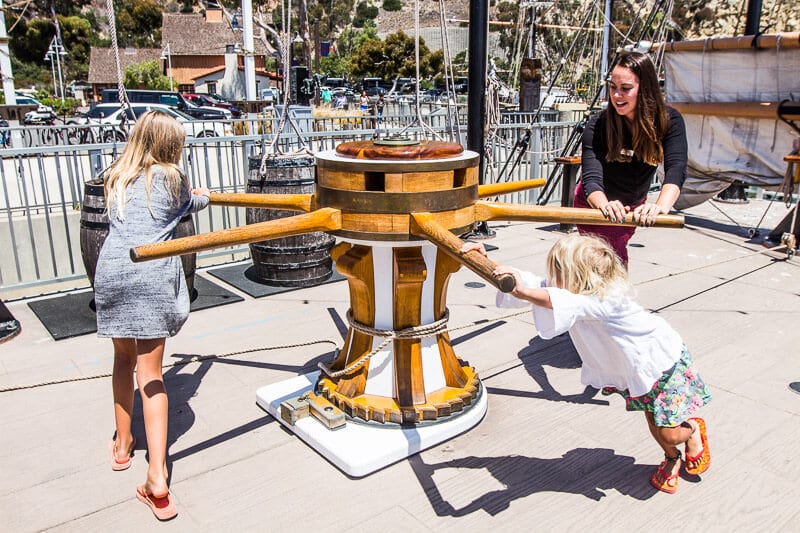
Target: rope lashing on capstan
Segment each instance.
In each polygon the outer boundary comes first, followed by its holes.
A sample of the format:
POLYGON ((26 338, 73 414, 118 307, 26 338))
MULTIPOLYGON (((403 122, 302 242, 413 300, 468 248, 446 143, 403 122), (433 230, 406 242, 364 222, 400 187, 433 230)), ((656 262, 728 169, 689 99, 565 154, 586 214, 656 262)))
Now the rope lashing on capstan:
POLYGON ((360 368, 373 356, 379 352, 392 341, 400 339, 420 339, 436 335, 447 331, 447 322, 449 318, 449 310, 446 310, 442 318, 429 324, 414 326, 397 330, 388 330, 375 328, 355 320, 352 314, 352 310, 348 310, 346 318, 350 326, 355 330, 374 337, 386 337, 383 341, 369 353, 363 355, 356 361, 339 371, 333 371, 328 364, 322 362, 318 363, 318 367, 331 378, 335 378, 352 373, 360 368))

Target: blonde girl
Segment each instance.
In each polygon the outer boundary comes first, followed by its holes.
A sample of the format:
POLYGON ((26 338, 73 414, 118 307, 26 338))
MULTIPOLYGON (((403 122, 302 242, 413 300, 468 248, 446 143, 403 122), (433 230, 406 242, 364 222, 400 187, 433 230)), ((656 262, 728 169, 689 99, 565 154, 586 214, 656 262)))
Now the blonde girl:
MULTIPOLYGON (((576 233, 562 238, 554 244, 547 257, 547 280, 502 264, 493 272, 497 275, 513 274, 517 285, 510 294, 498 293, 497 306, 512 306, 521 300, 533 305, 533 317, 540 336, 547 340, 567 331, 582 361, 581 383, 603 390, 603 394, 619 393, 625 398, 627 409, 643 411, 651 434, 664 452, 665 458, 651 475, 650 482, 656 489, 669 493, 676 492, 681 464, 689 474, 701 474, 709 468, 711 462, 705 420, 691 416, 711 399, 707 387, 694 368, 691 355, 677 332, 661 318, 646 311, 633 301, 625 267, 607 242, 592 236, 582 236, 576 233), (685 460, 680 448, 682 444, 685 460)), ((461 251, 484 250, 480 244, 467 243, 461 251)))
POLYGON ((130 258, 130 247, 171 239, 182 217, 208 205, 209 189, 191 189, 185 176, 177 166, 183 149, 185 133, 182 125, 161 111, 150 111, 140 117, 123 152, 107 172, 105 187, 110 225, 98 259, 94 286, 97 317, 98 336, 112 339, 114 350, 112 382, 116 431, 107 448, 112 471, 129 469, 136 441, 130 429, 134 400, 134 369, 141 399, 149 460, 146 482, 136 488, 136 497, 147 505, 159 520, 169 520, 178 514, 169 492, 166 455, 168 401, 162 374, 162 362, 166 338, 175 335, 186 320, 189 310, 189 297, 180 258, 175 257, 134 264, 130 258))

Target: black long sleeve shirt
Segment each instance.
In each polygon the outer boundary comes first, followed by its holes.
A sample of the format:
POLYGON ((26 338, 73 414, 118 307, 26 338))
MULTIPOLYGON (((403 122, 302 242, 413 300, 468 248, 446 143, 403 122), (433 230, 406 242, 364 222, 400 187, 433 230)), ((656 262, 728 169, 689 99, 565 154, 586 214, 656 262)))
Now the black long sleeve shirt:
MULTIPOLYGON (((582 177, 583 191, 586 197, 596 191, 604 191, 609 200, 619 200, 625 205, 633 205, 639 202, 647 195, 652 179, 657 167, 643 162, 638 155, 634 154, 630 162, 606 162, 607 151, 606 130, 605 122, 608 111, 603 111, 589 121, 582 135, 582 177)), ((686 178, 688 159, 688 146, 684 121, 680 113, 671 107, 667 107, 669 122, 668 128, 662 139, 665 175, 663 183, 682 186, 686 178)), ((628 149, 632 148, 630 133, 626 131, 624 146, 628 149)))

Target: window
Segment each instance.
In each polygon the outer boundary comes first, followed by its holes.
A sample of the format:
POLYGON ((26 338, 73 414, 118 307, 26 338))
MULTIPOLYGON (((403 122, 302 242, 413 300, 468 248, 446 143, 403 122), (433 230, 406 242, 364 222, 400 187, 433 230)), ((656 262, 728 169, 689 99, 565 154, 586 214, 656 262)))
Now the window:
POLYGON ((158 103, 170 106, 177 106, 180 104, 179 99, 176 95, 165 94, 160 95, 158 103))
POLYGON ((217 86, 216 82, 209 82, 206 84, 207 88, 207 92, 210 93, 216 93, 217 91, 217 86))

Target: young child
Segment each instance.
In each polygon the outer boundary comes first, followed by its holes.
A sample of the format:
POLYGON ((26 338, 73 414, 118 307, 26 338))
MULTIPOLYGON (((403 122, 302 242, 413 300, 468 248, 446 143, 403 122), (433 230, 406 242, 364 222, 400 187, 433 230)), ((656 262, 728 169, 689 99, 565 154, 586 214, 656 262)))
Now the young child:
MULTIPOLYGON (((678 334, 661 318, 647 312, 631 299, 626 270, 612 248, 604 240, 591 236, 582 236, 576 233, 565 237, 556 242, 547 256, 547 280, 504 265, 497 265, 494 275, 511 274, 515 276, 516 287, 510 294, 497 293, 497 305, 501 307, 517 306, 521 300, 533 304, 533 317, 540 336, 547 340, 568 331, 582 362, 581 383, 603 390, 603 394, 620 393, 626 400, 627 409, 644 411, 651 434, 664 451, 665 458, 653 473, 649 481, 656 489, 669 493, 676 492, 681 463, 688 474, 700 474, 708 470, 711 462, 705 420, 690 416, 711 400, 709 391, 694 368, 691 355, 678 334), (685 460, 678 446, 684 444, 685 460)), ((466 243, 461 252, 476 250, 486 253, 479 243, 466 243)))
POLYGON ((130 430, 134 400, 134 369, 141 396, 149 462, 146 482, 136 488, 137 498, 148 505, 159 521, 173 518, 178 514, 169 492, 166 456, 167 440, 168 401, 162 374, 162 362, 166 338, 179 332, 189 313, 189 297, 180 257, 175 257, 134 264, 130 258, 130 247, 173 238, 179 221, 188 213, 204 208, 209 200, 208 188, 191 190, 186 178, 177 166, 183 149, 185 133, 181 124, 161 111, 150 111, 140 117, 124 150, 108 171, 105 186, 110 223, 110 228, 99 255, 94 283, 98 336, 113 339, 114 361, 112 380, 116 433, 109 445, 109 460, 113 471, 129 469, 136 442, 130 430))

